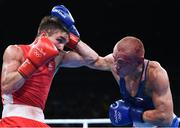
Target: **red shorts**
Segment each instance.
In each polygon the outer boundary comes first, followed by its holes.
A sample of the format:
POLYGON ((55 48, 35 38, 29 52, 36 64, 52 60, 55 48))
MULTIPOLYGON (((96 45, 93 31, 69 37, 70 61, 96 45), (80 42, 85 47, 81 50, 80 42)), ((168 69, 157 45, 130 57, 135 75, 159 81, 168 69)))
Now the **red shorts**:
POLYGON ((12 128, 19 127, 38 127, 49 128, 51 127, 46 124, 38 121, 37 121, 30 119, 19 117, 14 116, 10 117, 6 117, 1 119, 0 122, 0 127, 14 127, 12 128))

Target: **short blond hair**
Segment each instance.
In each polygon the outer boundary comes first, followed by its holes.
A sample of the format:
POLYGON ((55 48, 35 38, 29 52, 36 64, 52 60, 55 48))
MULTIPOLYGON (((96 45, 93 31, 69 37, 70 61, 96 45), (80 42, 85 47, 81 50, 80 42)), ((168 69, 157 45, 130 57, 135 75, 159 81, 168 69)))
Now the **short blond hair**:
POLYGON ((121 51, 128 55, 129 56, 135 56, 139 58, 140 56, 140 58, 144 58, 145 51, 144 46, 141 40, 133 36, 127 36, 118 41, 116 45, 114 47, 113 51, 114 53, 117 49, 117 51, 121 51))

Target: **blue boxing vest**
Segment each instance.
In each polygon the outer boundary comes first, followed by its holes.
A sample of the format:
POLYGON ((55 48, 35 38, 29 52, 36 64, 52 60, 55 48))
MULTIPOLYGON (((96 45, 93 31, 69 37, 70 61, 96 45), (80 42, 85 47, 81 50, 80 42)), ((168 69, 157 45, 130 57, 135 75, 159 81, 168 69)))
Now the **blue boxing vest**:
POLYGON ((141 78, 141 81, 140 81, 138 90, 135 96, 133 97, 130 95, 126 88, 126 83, 124 78, 120 78, 119 84, 120 90, 121 95, 123 100, 126 102, 130 103, 133 106, 140 107, 144 109, 144 110, 153 109, 154 109, 154 105, 152 101, 152 98, 144 94, 145 85, 146 81, 146 75, 147 69, 149 62, 150 61, 144 61, 143 69, 142 74, 140 80, 141 78), (145 77, 142 79, 143 75, 145 77))
MULTIPOLYGON (((148 110, 153 109, 155 108, 153 102, 152 103, 152 98, 148 96, 144 93, 146 91, 144 91, 146 83, 146 75, 147 69, 149 62, 149 60, 145 60, 144 62, 143 69, 141 77, 141 81, 140 81, 138 90, 135 96, 133 97, 130 95, 126 88, 126 83, 124 78, 120 78, 119 82, 120 92, 123 100, 133 106, 143 108, 144 110, 148 110)), ((172 127, 177 128, 179 124, 179 121, 176 115, 174 113, 172 123, 170 127, 172 127)), ((148 123, 140 123, 138 124, 133 124, 134 126, 138 128, 139 127, 157 127, 155 126, 154 126, 148 123)))

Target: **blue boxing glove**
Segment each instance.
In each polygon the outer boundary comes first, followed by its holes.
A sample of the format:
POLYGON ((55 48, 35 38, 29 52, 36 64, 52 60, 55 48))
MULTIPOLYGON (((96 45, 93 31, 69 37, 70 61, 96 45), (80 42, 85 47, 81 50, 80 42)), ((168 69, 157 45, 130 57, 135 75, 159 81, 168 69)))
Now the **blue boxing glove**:
POLYGON ((62 21, 68 30, 72 33, 77 36, 81 36, 80 35, 75 26, 74 25, 75 22, 69 10, 63 5, 56 5, 58 6, 54 6, 51 11, 51 15, 54 16, 58 17, 60 20, 61 21, 62 21))
POLYGON ((130 111, 130 115, 134 123, 135 122, 139 122, 143 123, 144 122, 143 118, 143 114, 144 110, 141 108, 135 107, 131 107, 130 111))
POLYGON ((116 126, 123 126, 127 125, 132 124, 132 120, 130 116, 130 105, 126 103, 126 102, 122 100, 119 100, 114 103, 110 105, 109 112, 109 117, 111 121, 112 124, 116 126))
POLYGON ((72 49, 74 49, 77 44, 80 40, 80 38, 79 40, 80 35, 74 24, 75 22, 69 10, 63 5, 56 5, 58 6, 54 6, 51 11, 51 15, 59 18, 60 21, 63 22, 63 23, 68 30, 69 30, 70 34, 70 39, 69 44, 68 42, 66 46, 72 49))

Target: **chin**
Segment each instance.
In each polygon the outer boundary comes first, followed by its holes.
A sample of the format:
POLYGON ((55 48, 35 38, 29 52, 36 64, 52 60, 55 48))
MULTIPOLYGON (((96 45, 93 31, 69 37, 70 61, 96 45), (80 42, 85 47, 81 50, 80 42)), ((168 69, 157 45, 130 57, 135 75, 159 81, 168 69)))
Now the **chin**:
POLYGON ((118 75, 121 77, 125 77, 127 75, 121 74, 118 75))
POLYGON ((119 77, 124 77, 128 75, 128 73, 126 72, 122 72, 118 74, 121 76, 119 77))

